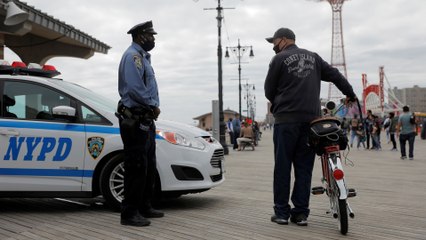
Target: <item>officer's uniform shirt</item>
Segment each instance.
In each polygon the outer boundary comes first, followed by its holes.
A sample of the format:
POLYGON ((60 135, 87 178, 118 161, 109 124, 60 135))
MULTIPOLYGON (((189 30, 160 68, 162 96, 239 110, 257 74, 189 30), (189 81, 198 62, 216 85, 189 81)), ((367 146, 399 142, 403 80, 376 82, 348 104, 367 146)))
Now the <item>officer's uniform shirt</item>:
POLYGON ((119 93, 122 102, 127 108, 139 107, 142 105, 148 105, 154 107, 159 107, 159 101, 158 88, 153 68, 152 68, 150 59, 151 55, 141 48, 141 46, 134 42, 132 42, 131 46, 125 51, 121 60, 119 68, 119 81, 118 83, 119 93))

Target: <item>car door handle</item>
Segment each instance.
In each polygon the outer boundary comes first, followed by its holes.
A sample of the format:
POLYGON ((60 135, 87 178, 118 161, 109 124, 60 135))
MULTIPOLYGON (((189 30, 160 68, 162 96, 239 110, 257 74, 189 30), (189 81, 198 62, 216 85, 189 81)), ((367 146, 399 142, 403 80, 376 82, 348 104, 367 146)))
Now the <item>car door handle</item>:
POLYGON ((16 131, 17 130, 7 129, 4 129, 0 130, 0 135, 9 135, 16 136, 20 135, 20 132, 16 131))

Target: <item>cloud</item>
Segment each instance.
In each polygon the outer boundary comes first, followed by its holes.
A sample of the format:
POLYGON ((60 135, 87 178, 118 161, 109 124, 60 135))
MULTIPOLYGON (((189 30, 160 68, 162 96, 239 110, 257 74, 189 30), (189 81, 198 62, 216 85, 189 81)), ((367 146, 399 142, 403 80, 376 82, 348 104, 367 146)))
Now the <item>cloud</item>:
MULTIPOLYGON (((147 20, 153 20, 154 27, 158 33, 156 47, 152 52, 152 61, 160 89, 162 117, 188 123, 193 123, 192 118, 211 111, 211 101, 218 98, 217 22, 216 18, 217 10, 203 10, 207 8, 216 8, 217 0, 161 0, 157 1, 143 0, 116 1, 110 0, 75 0, 71 1, 63 0, 50 1, 40 0, 25 0, 28 4, 71 25, 106 43, 112 47, 108 54, 96 54, 88 60, 68 58, 53 58, 48 62, 57 66, 65 80, 74 82, 97 91, 114 99, 118 99, 117 86, 117 70, 121 55, 131 42, 130 36, 125 33, 134 25, 147 20)), ((367 72, 370 82, 378 82, 378 67, 384 65, 386 75, 392 87, 410 87, 415 84, 425 87, 426 74, 422 67, 426 61, 426 24, 424 20, 426 13, 426 0, 398 0, 380 1, 358 0, 345 2, 342 15, 345 50, 348 78, 359 95, 362 91, 361 74, 367 72)), ((263 84, 271 57, 273 56, 272 45, 265 41, 265 37, 271 36, 278 27, 290 27, 295 31, 298 46, 319 53, 325 60, 330 62, 331 50, 331 8, 327 2, 296 0, 230 0, 221 2, 223 7, 236 9, 225 9, 222 36, 223 55, 227 46, 236 46, 239 38, 242 45, 253 46, 255 57, 250 59, 246 54, 242 60, 242 84, 255 84, 257 120, 263 120, 266 113, 266 101, 263 91, 263 84)), ((238 79, 238 72, 235 58, 223 59, 223 107, 238 110, 238 79)), ((322 96, 327 97, 328 84, 322 84, 322 96)), ((245 106, 243 98, 243 111, 245 106)))

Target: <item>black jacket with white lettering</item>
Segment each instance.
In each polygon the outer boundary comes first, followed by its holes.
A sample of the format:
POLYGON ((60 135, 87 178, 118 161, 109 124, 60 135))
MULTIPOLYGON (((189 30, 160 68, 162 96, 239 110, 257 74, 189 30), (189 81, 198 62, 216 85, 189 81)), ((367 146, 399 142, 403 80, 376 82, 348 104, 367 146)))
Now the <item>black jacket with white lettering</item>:
POLYGON ((275 119, 275 123, 286 123, 309 122, 321 115, 320 96, 321 80, 334 83, 339 90, 345 95, 349 97, 355 97, 352 87, 346 79, 338 70, 327 63, 317 54, 304 49, 298 48, 295 44, 289 46, 272 58, 265 81, 264 89, 266 98, 272 103, 271 110, 275 119))

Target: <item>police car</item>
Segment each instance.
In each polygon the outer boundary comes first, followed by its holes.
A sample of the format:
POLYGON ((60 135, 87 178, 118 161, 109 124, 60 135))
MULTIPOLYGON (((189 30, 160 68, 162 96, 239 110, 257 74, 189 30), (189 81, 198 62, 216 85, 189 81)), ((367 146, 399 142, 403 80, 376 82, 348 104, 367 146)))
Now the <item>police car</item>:
MULTIPOLYGON (((55 78, 59 73, 53 66, 32 64, 27 65, 16 61, 10 65, 3 61, 0 64, 0 97, 1 102, 0 131, 0 197, 96 197, 102 195, 110 207, 119 208, 123 193, 123 146, 119 131, 118 120, 115 115, 116 103, 81 86, 55 78)), ((160 120, 156 122, 157 128, 156 140, 157 144, 157 167, 155 189, 155 197, 179 196, 183 194, 201 192, 221 184, 224 180, 224 152, 222 146, 208 133, 198 128, 170 121, 160 120)))

